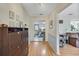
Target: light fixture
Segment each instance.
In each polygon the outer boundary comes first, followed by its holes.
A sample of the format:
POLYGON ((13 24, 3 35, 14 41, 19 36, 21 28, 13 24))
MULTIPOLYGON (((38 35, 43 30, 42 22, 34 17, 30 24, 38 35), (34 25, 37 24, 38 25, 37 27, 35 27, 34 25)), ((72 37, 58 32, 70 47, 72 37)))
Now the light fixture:
POLYGON ((44 11, 45 9, 45 7, 44 3, 40 3, 39 6, 40 11, 44 11))

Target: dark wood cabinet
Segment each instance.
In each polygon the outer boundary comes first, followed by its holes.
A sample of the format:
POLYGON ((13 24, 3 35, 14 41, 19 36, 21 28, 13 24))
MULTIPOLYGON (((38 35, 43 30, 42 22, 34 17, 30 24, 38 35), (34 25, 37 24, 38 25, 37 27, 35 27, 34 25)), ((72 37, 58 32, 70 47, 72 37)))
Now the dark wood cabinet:
POLYGON ((11 28, 13 27, 9 27, 6 25, 2 24, 0 27, 0 55, 5 56, 27 56, 28 54, 28 28, 13 28, 15 27, 11 28))
POLYGON ((2 55, 7 56, 9 53, 9 47, 8 49, 9 45, 8 34, 8 32, 7 25, 2 24, 0 27, 0 53, 1 51, 0 55, 2 55))
POLYGON ((79 33, 67 33, 67 34, 69 38, 68 41, 69 39, 69 44, 75 47, 79 47, 79 33))
POLYGON ((69 45, 70 44, 76 47, 76 42, 77 38, 74 38, 70 37, 69 41, 69 45))

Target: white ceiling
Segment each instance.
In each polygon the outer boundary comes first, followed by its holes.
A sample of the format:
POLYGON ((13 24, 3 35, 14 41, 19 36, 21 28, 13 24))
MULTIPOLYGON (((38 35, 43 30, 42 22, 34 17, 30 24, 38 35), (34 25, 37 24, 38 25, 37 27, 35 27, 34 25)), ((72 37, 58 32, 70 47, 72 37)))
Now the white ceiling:
POLYGON ((78 3, 74 3, 72 4, 60 13, 59 14, 60 17, 63 18, 72 18, 70 19, 78 18, 79 16, 79 12, 78 14, 79 10, 78 12, 79 8, 79 6, 78 8, 79 4, 78 3))
POLYGON ((52 12, 56 5, 56 3, 24 3, 23 5, 26 10, 29 14, 30 16, 46 16, 50 14, 52 12), (41 15, 41 14, 42 14, 43 15, 41 15))

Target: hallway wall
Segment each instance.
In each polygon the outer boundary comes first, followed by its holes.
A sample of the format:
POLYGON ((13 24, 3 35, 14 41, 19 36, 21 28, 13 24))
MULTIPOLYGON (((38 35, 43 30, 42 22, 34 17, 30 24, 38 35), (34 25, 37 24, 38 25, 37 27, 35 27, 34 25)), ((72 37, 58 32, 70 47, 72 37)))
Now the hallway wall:
POLYGON ((49 16, 49 18, 48 22, 50 22, 50 20, 53 20, 53 28, 51 30, 48 26, 48 41, 50 45, 54 51, 55 53, 59 55, 60 54, 59 51, 59 46, 58 33, 58 23, 57 25, 58 21, 57 23, 58 14, 63 10, 71 4, 62 3, 64 4, 58 4, 57 6, 49 16))
MULTIPOLYGON (((21 4, 17 3, 19 4, 14 3, 16 4, 12 3, 10 4, 6 3, 2 3, 1 5, 0 3, 0 23, 2 23, 6 24, 10 26, 11 21, 12 23, 13 21, 15 25, 17 24, 15 23, 19 22, 16 20, 16 15, 19 15, 19 21, 21 21, 25 24, 27 24, 27 28, 29 25, 29 20, 27 19, 31 19, 30 18, 27 13, 24 9, 21 4), (9 12, 10 10, 14 12, 15 15, 13 20, 9 18, 9 12)), ((17 26, 15 26, 13 26, 15 27, 17 26)))

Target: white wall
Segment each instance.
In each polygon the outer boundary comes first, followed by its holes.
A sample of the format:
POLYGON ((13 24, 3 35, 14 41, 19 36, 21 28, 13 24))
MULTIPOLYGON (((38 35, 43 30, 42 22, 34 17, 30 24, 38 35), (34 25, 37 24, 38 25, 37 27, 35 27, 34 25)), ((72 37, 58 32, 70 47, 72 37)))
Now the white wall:
POLYGON ((57 55, 58 54, 59 54, 58 48, 57 37, 57 24, 56 20, 57 22, 56 16, 57 18, 57 14, 53 14, 50 16, 49 23, 51 19, 52 21, 53 19, 53 28, 51 30, 49 27, 48 32, 48 41, 51 47, 57 55))
POLYGON ((17 21, 16 20, 16 15, 19 15, 19 20, 23 22, 25 24, 29 25, 29 21, 28 23, 30 17, 29 17, 24 9, 21 4, 13 4, 15 3, 11 4, 2 4, 4 3, 0 4, 0 23, 6 24, 10 26, 9 22, 10 24, 10 20, 11 21, 15 23, 15 25, 17 21), (9 18, 9 10, 12 10, 14 12, 15 16, 14 15, 14 20, 10 19, 9 18))
POLYGON ((7 18, 9 17, 8 12, 9 7, 8 4, 0 4, 0 23, 3 24, 3 23, 8 24, 9 20, 8 22, 9 19, 7 18))

